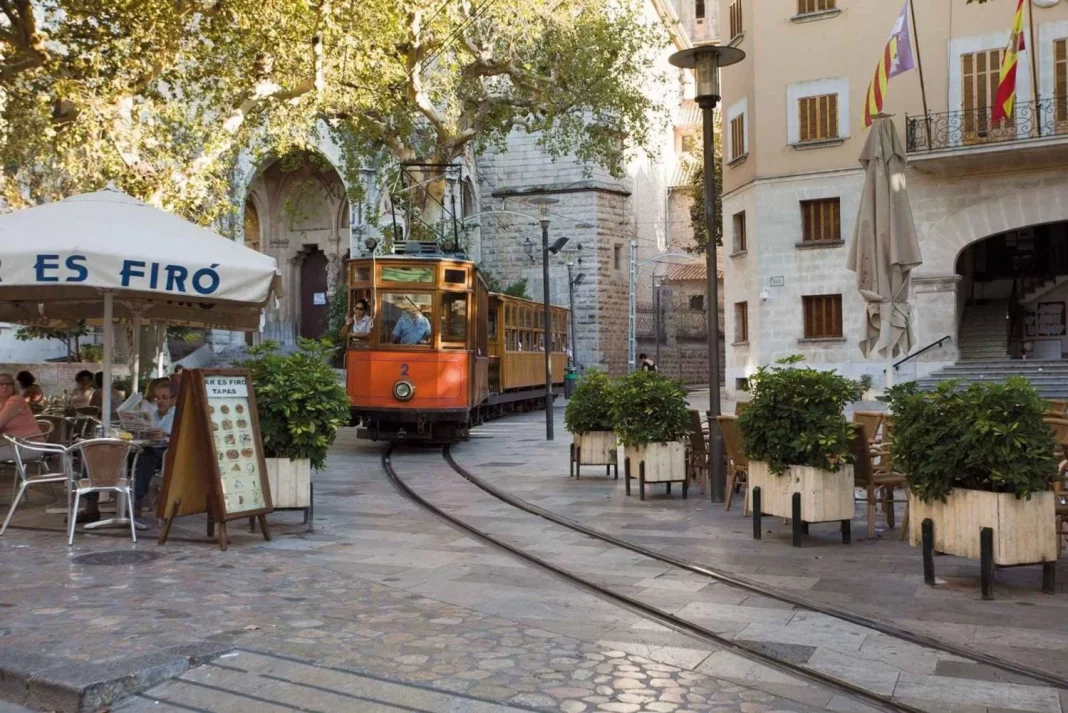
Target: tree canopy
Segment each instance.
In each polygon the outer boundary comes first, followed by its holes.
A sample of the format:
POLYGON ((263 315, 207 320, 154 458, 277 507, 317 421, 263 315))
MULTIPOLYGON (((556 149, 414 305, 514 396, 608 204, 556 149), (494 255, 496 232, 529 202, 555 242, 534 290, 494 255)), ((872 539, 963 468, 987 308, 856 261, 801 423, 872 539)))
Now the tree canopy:
POLYGON ((325 121, 350 157, 372 154, 396 161, 450 162, 470 150, 501 144, 512 129, 536 133, 551 156, 570 154, 620 175, 628 151, 646 144, 658 107, 645 95, 654 56, 664 41, 661 27, 643 22, 639 0, 586 0, 582 4, 545 0, 509 3, 493 0, 169 0, 165 2, 123 0, 0 0, 0 153, 3 197, 12 208, 99 188, 111 179, 131 194, 202 223, 216 221, 231 205, 232 172, 240 150, 251 147, 261 155, 282 155, 310 147, 325 121))

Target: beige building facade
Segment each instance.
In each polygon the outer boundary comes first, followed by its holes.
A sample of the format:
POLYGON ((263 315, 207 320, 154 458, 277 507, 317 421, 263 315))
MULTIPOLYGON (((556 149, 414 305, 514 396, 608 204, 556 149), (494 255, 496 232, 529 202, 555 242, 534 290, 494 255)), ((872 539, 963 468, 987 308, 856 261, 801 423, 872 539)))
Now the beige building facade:
MULTIPOLYGON (((911 359, 897 367, 896 380, 920 377, 964 359, 1005 359, 1025 353, 1031 358, 1058 359, 1068 352, 1062 284, 1068 273, 1068 1, 1025 0, 1026 50, 1019 55, 1015 116, 1011 121, 993 122, 991 114, 1001 55, 1008 42, 1016 2, 997 0, 980 5, 960 0, 915 3, 913 53, 922 64, 927 114, 918 70, 891 78, 882 111, 892 116, 909 156, 907 180, 924 261, 913 273, 912 298, 917 335, 911 359), (1034 42, 1028 31, 1032 11, 1034 42)), ((735 395, 755 368, 792 354, 802 354, 809 363, 854 376, 869 374, 880 384, 886 363, 865 360, 857 347, 864 304, 856 291, 854 274, 845 267, 863 180, 857 159, 866 137, 863 109, 872 75, 904 3, 893 0, 720 0, 720 40, 745 50, 746 60, 723 70, 725 292, 727 387, 735 395)))

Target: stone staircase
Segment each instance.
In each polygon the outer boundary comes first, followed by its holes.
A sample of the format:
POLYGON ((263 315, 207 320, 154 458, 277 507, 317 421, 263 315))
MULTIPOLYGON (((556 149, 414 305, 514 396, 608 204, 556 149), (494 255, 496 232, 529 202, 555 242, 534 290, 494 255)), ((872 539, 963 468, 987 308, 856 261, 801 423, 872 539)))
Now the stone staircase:
POLYGON ((1068 361, 1052 360, 1048 361, 1011 359, 1004 357, 1000 359, 962 361, 916 381, 918 385, 923 390, 932 390, 941 382, 952 379, 960 380, 965 385, 981 382, 1000 382, 1011 376, 1022 376, 1030 380, 1043 398, 1068 399, 1068 361))
POLYGON ((966 307, 962 320, 959 336, 960 357, 962 361, 993 360, 1006 359, 1008 355, 1008 326, 1006 318, 1007 301, 991 301, 980 304, 971 304, 966 307))

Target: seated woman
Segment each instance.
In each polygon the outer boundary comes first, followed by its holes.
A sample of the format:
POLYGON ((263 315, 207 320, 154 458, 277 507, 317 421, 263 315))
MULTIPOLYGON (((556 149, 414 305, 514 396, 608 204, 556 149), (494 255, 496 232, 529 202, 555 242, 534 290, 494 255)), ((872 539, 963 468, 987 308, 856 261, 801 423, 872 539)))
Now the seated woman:
POLYGON ((32 373, 26 370, 18 372, 15 378, 21 389, 21 394, 23 398, 30 406, 32 411, 38 412, 44 409, 44 394, 40 386, 36 384, 36 379, 32 373))
POLYGON ((89 407, 94 391, 94 381, 92 372, 86 370, 82 370, 75 376, 76 387, 70 398, 70 408, 89 407))
MULTIPOLYGON (((28 404, 20 394, 15 378, 10 373, 0 373, 0 435, 25 438, 40 435, 41 431, 28 404)), ((0 446, 0 461, 12 460, 14 456, 9 443, 5 439, 0 446)))
POLYGON ((359 298, 354 305, 354 314, 348 317, 340 333, 342 338, 357 337, 367 337, 370 333, 372 326, 372 319, 369 310, 369 305, 366 299, 359 298))

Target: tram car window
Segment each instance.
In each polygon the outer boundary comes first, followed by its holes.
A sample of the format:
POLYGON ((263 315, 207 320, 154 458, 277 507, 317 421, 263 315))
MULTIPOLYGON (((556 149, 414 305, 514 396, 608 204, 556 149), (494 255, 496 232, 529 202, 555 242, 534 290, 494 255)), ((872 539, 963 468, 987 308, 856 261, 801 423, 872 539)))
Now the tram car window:
MULTIPOLYGON (((417 293, 381 293, 381 313, 377 317, 380 344, 421 345, 430 345, 432 337, 432 325, 426 315, 432 314, 433 295, 417 293)), ((389 270, 404 268, 384 268, 383 273, 389 270)))
POLYGON ((421 283, 430 284, 434 284, 434 271, 432 267, 407 267, 383 266, 381 269, 381 278, 382 282, 391 282, 409 284, 417 284, 421 283))
POLYGON ((440 328, 442 347, 448 349, 466 348, 467 315, 467 293, 449 293, 441 294, 440 328))

